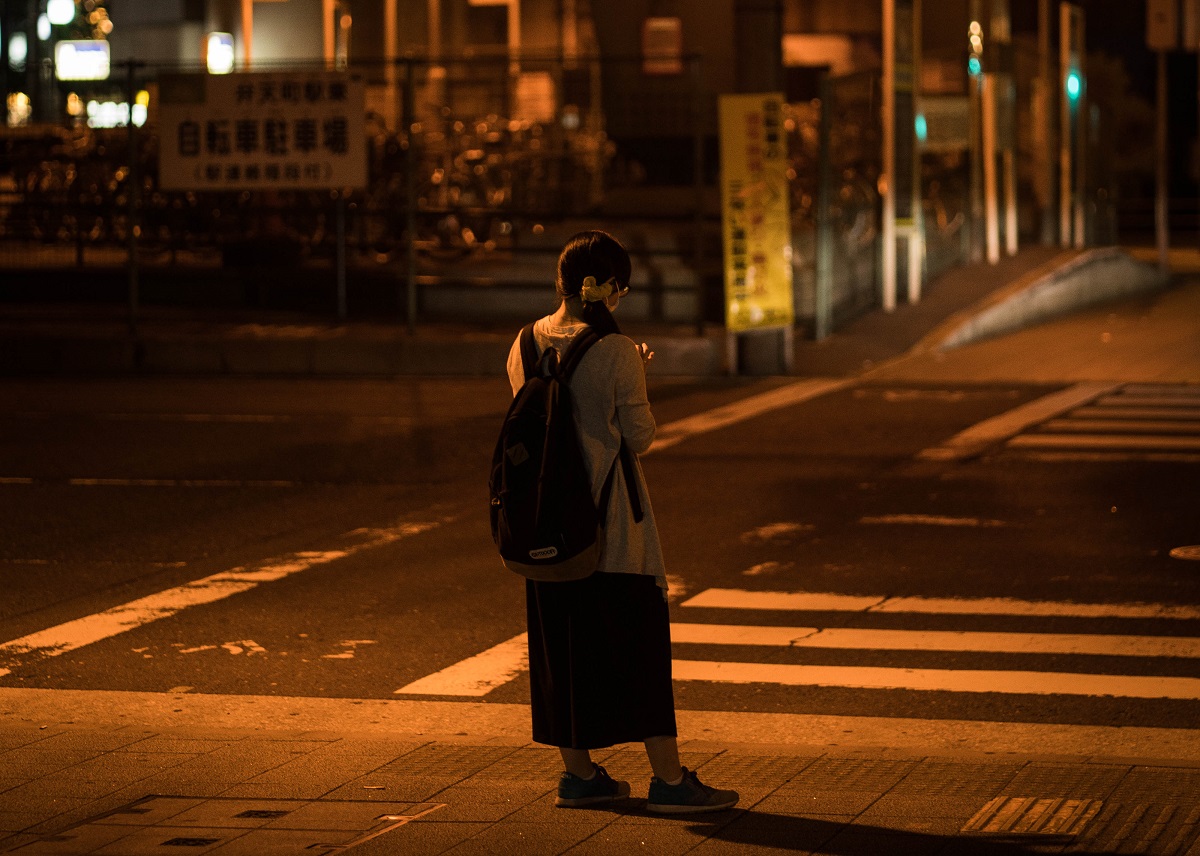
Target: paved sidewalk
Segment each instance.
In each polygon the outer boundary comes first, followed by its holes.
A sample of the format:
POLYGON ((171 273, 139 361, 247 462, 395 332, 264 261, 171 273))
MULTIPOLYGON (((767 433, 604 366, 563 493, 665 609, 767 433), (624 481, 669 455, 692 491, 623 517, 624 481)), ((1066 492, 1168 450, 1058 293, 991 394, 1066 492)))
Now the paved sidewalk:
POLYGON ((663 819, 644 810, 649 773, 641 747, 627 746, 595 753, 613 776, 631 781, 634 796, 608 808, 565 810, 552 805, 561 764, 556 751, 526 742, 527 710, 518 705, 256 698, 157 694, 0 690, 0 852, 138 856, 146 853, 332 854, 352 845, 354 854, 769 853, 877 854, 1200 853, 1200 745, 1186 732, 1164 729, 1126 729, 799 716, 680 713, 681 730, 711 737, 681 742, 683 762, 711 783, 738 789, 743 798, 736 810, 663 819), (1124 750, 1143 753, 1157 746, 1170 760, 1102 754, 1124 750), (761 741, 770 734, 794 739, 784 746, 761 741), (737 728, 761 742, 731 742, 737 728))

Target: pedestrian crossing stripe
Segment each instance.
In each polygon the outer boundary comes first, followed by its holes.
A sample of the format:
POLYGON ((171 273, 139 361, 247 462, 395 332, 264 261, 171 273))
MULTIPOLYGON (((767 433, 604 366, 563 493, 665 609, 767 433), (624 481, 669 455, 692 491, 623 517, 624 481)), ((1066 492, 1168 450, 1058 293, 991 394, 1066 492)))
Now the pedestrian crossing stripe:
MULTIPOLYGON (((675 681, 898 690, 1200 700, 1200 678, 1014 670, 930 669, 711 661, 674 658, 672 664, 675 681)), ((736 625, 679 622, 671 624, 674 644, 765 646, 837 649, 1200 659, 1200 638, 1106 634, 1007 633, 736 625)), ((840 611, 954 615, 998 615, 1021 617, 1133 618, 1171 620, 1200 620, 1200 608, 1152 603, 1088 604, 994 598, 963 598, 889 597, 800 592, 754 592, 710 588, 685 601, 680 608, 693 607, 811 611, 840 611)), ((479 698, 506 684, 528 669, 526 634, 519 635, 394 691, 400 695, 425 695, 479 698)))
POLYGON ((793 665, 789 664, 672 660, 674 680, 743 684, 766 683, 787 686, 809 686, 838 688, 1051 695, 1107 696, 1128 698, 1200 700, 1200 679, 1183 677, 1137 676, 1028 671, 920 669, 881 667, 793 665))
POLYGON ((1200 385, 1126 385, 1100 397, 1091 403, 1049 420, 1007 441, 1006 448, 1049 461, 1055 453, 1104 455, 1099 460, 1119 458, 1155 461, 1163 456, 1172 456, 1175 461, 1193 461, 1200 450, 1200 385))
POLYGON ((1187 637, 994 632, 856 629, 744 625, 715 625, 695 623, 672 623, 671 640, 678 644, 734 645, 853 650, 867 650, 1113 656, 1200 659, 1200 639, 1187 637))
POLYGON ((936 598, 917 596, 852 595, 801 591, 781 592, 712 588, 704 591, 684 602, 681 606, 733 609, 832 612, 875 612, 955 615, 993 615, 1027 617, 1059 617, 1200 620, 1200 606, 1153 603, 1084 603, 1061 601, 1037 601, 1008 598, 936 598))
POLYGON ((938 446, 923 450, 917 457, 924 460, 943 461, 963 460, 978 455, 990 447, 1002 444, 1004 449, 1038 460, 1131 460, 1196 462, 1200 447, 1200 385, 1107 384, 1081 383, 1038 399, 969 427, 938 446))

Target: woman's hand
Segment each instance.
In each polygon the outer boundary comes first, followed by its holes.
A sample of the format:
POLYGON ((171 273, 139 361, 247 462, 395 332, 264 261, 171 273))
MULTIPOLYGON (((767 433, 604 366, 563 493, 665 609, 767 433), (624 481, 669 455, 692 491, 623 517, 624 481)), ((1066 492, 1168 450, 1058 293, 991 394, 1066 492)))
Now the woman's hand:
POLYGON ((642 361, 644 371, 654 355, 654 352, 650 350, 648 344, 644 342, 637 346, 640 357, 642 361))

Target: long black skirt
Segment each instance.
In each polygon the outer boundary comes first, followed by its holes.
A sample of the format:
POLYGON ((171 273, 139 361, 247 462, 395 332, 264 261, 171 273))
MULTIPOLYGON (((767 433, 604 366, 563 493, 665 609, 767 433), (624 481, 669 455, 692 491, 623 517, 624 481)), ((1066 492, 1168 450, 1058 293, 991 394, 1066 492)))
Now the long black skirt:
POLYGON ((653 577, 635 574, 596 573, 582 580, 567 582, 526 582, 533 738, 536 742, 565 748, 594 749, 656 737, 677 735, 672 685, 669 616, 665 595, 653 577))

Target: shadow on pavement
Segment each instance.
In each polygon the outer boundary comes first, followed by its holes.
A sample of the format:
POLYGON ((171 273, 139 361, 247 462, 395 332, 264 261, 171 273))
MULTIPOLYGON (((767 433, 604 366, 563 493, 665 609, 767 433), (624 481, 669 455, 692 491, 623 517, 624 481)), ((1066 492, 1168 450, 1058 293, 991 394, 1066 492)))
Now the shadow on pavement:
MULTIPOLYGON (((956 856, 1015 856, 1056 852, 1075 841, 1073 836, 1039 835, 977 836, 932 834, 858 823, 850 826, 843 822, 749 810, 736 810, 712 815, 712 823, 697 823, 694 816, 687 818, 692 824, 687 828, 698 836, 716 841, 780 850, 839 856, 925 856, 929 854, 952 854, 956 856)), ((1072 856, 1101 856, 1090 851, 1070 849, 1072 856)))

